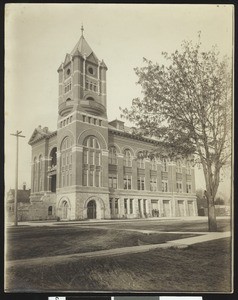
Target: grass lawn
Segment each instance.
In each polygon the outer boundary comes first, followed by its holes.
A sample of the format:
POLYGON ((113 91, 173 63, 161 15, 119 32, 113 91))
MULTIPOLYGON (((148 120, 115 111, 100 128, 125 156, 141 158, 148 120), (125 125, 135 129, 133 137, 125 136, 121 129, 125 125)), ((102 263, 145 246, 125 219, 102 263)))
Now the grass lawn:
POLYGON ((148 234, 137 232, 123 231, 112 229, 86 228, 70 225, 72 226, 38 227, 27 227, 9 228, 7 232, 7 260, 13 260, 37 257, 52 256, 95 251, 115 248, 135 246, 139 245, 163 243, 171 240, 193 236, 193 234, 156 234, 158 233, 148 234))
MULTIPOLYGON (((183 292, 230 292, 231 272, 231 257, 230 238, 225 238, 191 246, 185 249, 158 249, 143 253, 129 254, 111 257, 83 258, 79 258, 77 262, 71 262, 63 261, 57 264, 51 263, 47 266, 39 265, 33 268, 27 265, 24 268, 20 267, 12 267, 8 269, 6 274, 7 290, 14 291, 109 291, 134 291, 183 292)), ((103 232, 99 231, 94 232, 95 239, 99 236, 103 236, 103 232)), ((25 248, 33 246, 29 242, 25 244, 25 248)), ((46 244, 50 251, 54 251, 50 244, 46 244)), ((76 239, 79 233, 75 232, 76 239)), ((128 241, 133 237, 127 237, 128 241)), ((54 239, 60 238, 55 235, 54 239)), ((39 232, 43 229, 39 227, 39 232)), ((72 247, 73 243, 67 247, 72 247)), ((83 235, 87 235, 86 231, 83 235)))
MULTIPOLYGON (((180 232, 184 231, 187 232, 208 232, 208 224, 206 218, 201 218, 201 220, 192 220, 187 219, 181 220, 176 218, 171 220, 161 219, 157 218, 159 219, 135 220, 132 222, 121 222, 115 221, 109 225, 105 223, 97 223, 97 227, 104 226, 110 226, 111 228, 124 229, 128 229, 151 230, 155 230, 169 232, 169 231, 180 232)), ((228 231, 230 230, 230 221, 227 217, 227 219, 218 219, 217 222, 219 232, 228 231)), ((91 226, 96 226, 92 222, 91 226)), ((87 224, 88 227, 91 224, 87 224)))

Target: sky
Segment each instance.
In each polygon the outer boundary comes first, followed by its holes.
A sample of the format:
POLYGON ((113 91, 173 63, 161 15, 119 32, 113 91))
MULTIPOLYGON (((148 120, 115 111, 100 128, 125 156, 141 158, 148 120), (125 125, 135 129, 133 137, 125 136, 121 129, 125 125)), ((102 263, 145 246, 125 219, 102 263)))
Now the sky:
MULTIPOLYGON (((183 40, 197 40, 198 32, 201 31, 201 39, 204 50, 209 50, 213 45, 217 45, 221 56, 225 55, 232 56, 233 50, 233 5, 218 5, 132 4, 7 4, 5 12, 5 175, 5 191, 15 187, 16 138, 10 135, 19 129, 26 138, 20 138, 19 155, 19 172, 18 187, 21 188, 24 181, 30 189, 31 179, 31 147, 28 142, 34 130, 38 125, 49 127, 49 130, 56 130, 58 111, 58 76, 57 69, 64 60, 66 53, 70 53, 81 36, 81 25, 83 24, 85 38, 98 58, 104 60, 108 68, 107 75, 107 109, 109 122, 116 118, 120 119, 120 107, 130 107, 133 98, 140 96, 141 88, 136 84, 137 78, 133 68, 143 66, 143 57, 159 63, 163 60, 161 53, 165 51, 169 53, 179 49, 183 40)), ((227 196, 230 192, 230 172, 226 171, 225 176, 219 190, 227 196)), ((196 188, 204 188, 204 178, 201 170, 196 169, 196 188)))

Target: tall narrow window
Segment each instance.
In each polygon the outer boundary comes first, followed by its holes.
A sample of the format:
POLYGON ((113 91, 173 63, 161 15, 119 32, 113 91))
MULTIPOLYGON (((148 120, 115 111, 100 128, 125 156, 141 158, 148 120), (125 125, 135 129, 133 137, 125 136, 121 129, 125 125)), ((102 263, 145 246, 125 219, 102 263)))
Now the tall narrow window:
POLYGON ((116 165, 117 163, 117 152, 115 147, 113 146, 109 148, 109 164, 113 164, 116 165))
POLYGON ((181 160, 177 160, 176 165, 176 172, 178 173, 182 173, 182 167, 181 160))
POLYGON ((186 173, 187 175, 191 175, 191 166, 189 160, 186 164, 186 173))
POLYGON ((118 214, 118 202, 120 200, 116 198, 115 201, 115 214, 118 214))
POLYGON ((167 172, 168 170, 168 164, 167 166, 168 161, 167 158, 162 158, 162 171, 167 172))
POLYGON ((143 169, 145 168, 145 164, 144 159, 143 152, 139 152, 138 154, 137 163, 137 167, 143 169))
POLYGON ((156 158, 153 158, 151 161, 151 169, 156 171, 157 169, 157 163, 156 158))
POLYGON ((182 193, 182 182, 181 181, 177 181, 176 185, 177 189, 177 193, 182 193))
POLYGON ((128 199, 124 199, 124 213, 127 214, 128 214, 127 200, 128 199))
POLYGON ((115 189, 117 188, 117 175, 115 174, 109 174, 109 187, 115 189))
POLYGON ((48 216, 51 216, 52 214, 52 206, 49 206, 48 209, 48 216))
POLYGON ((131 167, 132 165, 132 157, 131 153, 129 149, 126 149, 124 152, 124 166, 131 167))
POLYGON ((71 181, 70 179, 71 173, 72 172, 68 171, 72 169, 72 143, 69 137, 65 137, 63 141, 62 142, 60 150, 61 152, 61 187, 67 186, 71 185, 71 181))
POLYGON ((131 175, 124 175, 124 189, 129 189, 130 191, 131 187, 131 175))
POLYGON ((133 214, 133 199, 130 199, 130 214, 133 214))
POLYGON ((150 190, 152 191, 156 191, 157 189, 157 178, 153 176, 152 178, 151 176, 150 183, 150 190))
POLYGON ((191 183, 187 183, 186 186, 186 191, 187 193, 191 193, 191 183))
POLYGON ((168 192, 168 181, 166 180, 162 180, 162 192, 168 192))
POLYGON ((43 189, 43 181, 42 183, 43 179, 43 173, 42 175, 43 171, 43 159, 41 154, 39 157, 39 169, 38 167, 39 175, 38 174, 39 182, 39 191, 42 191, 43 189))
POLYGON ((139 177, 137 181, 137 186, 138 190, 144 190, 145 188, 145 178, 143 177, 139 177))
POLYGON ((91 186, 100 187, 101 185, 100 181, 101 175, 101 150, 99 146, 98 140, 93 136, 89 136, 84 140, 83 145, 83 159, 84 163, 83 168, 83 176, 84 180, 83 182, 85 186, 91 186))

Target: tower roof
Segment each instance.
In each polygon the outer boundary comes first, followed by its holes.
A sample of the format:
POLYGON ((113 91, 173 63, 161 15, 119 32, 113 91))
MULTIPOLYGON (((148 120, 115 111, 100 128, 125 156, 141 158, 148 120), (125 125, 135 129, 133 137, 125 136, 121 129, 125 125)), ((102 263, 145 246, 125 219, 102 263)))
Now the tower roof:
POLYGON ((94 55, 97 59, 98 61, 98 59, 93 51, 85 39, 83 35, 82 34, 78 42, 73 49, 71 53, 71 55, 74 55, 77 50, 83 55, 87 55, 85 56, 87 57, 93 53, 94 55))

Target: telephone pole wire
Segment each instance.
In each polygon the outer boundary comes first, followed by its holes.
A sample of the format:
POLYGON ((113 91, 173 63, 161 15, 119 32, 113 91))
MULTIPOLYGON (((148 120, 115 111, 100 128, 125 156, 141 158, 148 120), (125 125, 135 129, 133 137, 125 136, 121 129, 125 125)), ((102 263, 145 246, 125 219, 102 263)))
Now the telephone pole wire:
POLYGON ((25 138, 25 136, 21 135, 19 135, 23 132, 17 130, 15 134, 11 134, 11 135, 16 136, 16 159, 15 182, 15 194, 14 209, 14 213, 15 217, 14 224, 16 226, 18 225, 18 221, 17 206, 17 201, 18 185, 18 158, 19 144, 19 140, 18 142, 19 137, 25 138))

